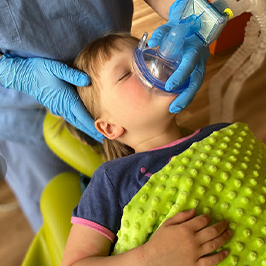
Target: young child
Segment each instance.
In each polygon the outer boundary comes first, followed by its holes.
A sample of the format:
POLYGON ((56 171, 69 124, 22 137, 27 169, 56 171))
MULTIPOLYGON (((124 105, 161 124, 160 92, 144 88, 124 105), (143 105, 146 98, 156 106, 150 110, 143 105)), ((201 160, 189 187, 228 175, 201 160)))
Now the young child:
POLYGON ((170 114, 167 108, 177 95, 161 93, 153 93, 142 87, 132 68, 132 57, 139 40, 128 34, 110 34, 91 43, 80 53, 75 62, 76 67, 89 74, 92 84, 85 88, 78 88, 78 92, 86 107, 94 119, 96 129, 107 138, 103 140, 107 159, 120 158, 105 163, 96 171, 79 204, 74 210, 72 220, 73 224, 64 255, 62 265, 215 265, 227 256, 227 251, 222 251, 216 254, 205 256, 220 247, 229 239, 231 234, 227 227, 228 223, 224 220, 207 227, 211 222, 211 216, 206 214, 195 217, 195 210, 181 212, 165 222, 147 243, 120 255, 109 256, 116 241, 116 234, 120 227, 123 209, 138 191, 148 180, 150 176, 158 171, 169 162, 170 158, 182 152, 194 142, 204 138, 212 132, 225 126, 221 125, 209 127, 195 132, 189 136, 184 136, 175 121, 175 114, 170 114))
MULTIPOLYGON (((89 44, 78 56, 75 63, 77 68, 87 73, 93 82, 86 88, 77 88, 80 96, 86 107, 94 119, 96 129, 107 138, 103 140, 106 156, 109 161, 100 166, 95 172, 78 205, 74 210, 72 220, 73 224, 66 247, 62 265, 190 265, 217 265, 229 255, 227 250, 219 250, 230 238, 232 234, 228 228, 228 223, 219 213, 226 213, 230 219, 230 228, 234 229, 234 234, 254 234, 255 229, 248 226, 238 232, 234 221, 243 221, 238 219, 245 219, 245 206, 250 198, 250 193, 256 193, 254 187, 261 181, 252 177, 246 187, 244 177, 250 161, 257 160, 249 168, 257 168, 251 174, 257 176, 261 168, 265 168, 265 147, 258 143, 258 149, 256 142, 245 127, 240 125, 218 124, 200 129, 189 135, 184 135, 183 130, 177 125, 175 114, 169 113, 168 108, 177 95, 148 90, 141 85, 132 67, 132 58, 139 40, 128 34, 109 34, 89 44), (220 209, 215 217, 219 222, 213 223, 210 214, 216 208, 220 209), (244 137, 251 143, 244 144, 244 137), (234 177, 230 177, 230 171, 234 172, 234 177), (176 171, 175 175, 170 174, 172 170, 176 171), (189 200, 190 193, 195 197, 189 200), (245 160, 238 161, 239 156, 245 160), (178 160, 179 166, 173 164, 178 160), (216 155, 211 155, 213 149, 216 155), (202 165, 207 165, 203 171, 202 165), (235 135, 238 130, 240 135, 235 135), (198 182, 198 186, 192 185, 198 182), (235 204, 235 208, 229 207, 235 204), (250 159, 251 153, 254 158, 250 159)), ((226 265, 236 265, 240 260, 238 255, 240 251, 253 261, 259 257, 259 248, 250 251, 242 252, 246 242, 239 236, 234 244, 237 255, 231 256, 232 263, 225 260, 226 265)), ((264 241, 263 232, 259 231, 256 243, 264 241)), ((256 202, 254 208, 262 214, 263 206, 256 202)), ((257 214, 253 214, 250 220, 260 225, 257 214)), ((264 205, 265 197, 259 193, 259 201, 264 205)), ((259 189, 264 193, 266 188, 262 181, 259 189)))

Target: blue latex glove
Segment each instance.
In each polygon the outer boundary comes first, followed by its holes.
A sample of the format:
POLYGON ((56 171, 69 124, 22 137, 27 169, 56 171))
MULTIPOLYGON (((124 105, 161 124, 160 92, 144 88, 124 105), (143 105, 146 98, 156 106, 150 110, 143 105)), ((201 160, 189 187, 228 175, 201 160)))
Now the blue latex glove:
MULTIPOLYGON (((209 48, 203 46, 202 40, 194 34, 193 35, 185 39, 185 42, 181 51, 181 55, 182 59, 181 63, 179 67, 169 78, 166 83, 165 89, 170 91, 181 84, 190 76, 190 81, 189 86, 170 104, 169 111, 172 113, 177 113, 179 112, 189 105, 202 84, 204 78, 206 67, 206 63, 209 57, 209 48)), ((180 21, 180 18, 186 5, 187 0, 176 0, 171 6, 169 10, 169 19, 167 23, 157 28, 153 33, 147 44, 151 47, 155 47, 161 44, 164 37, 170 30, 174 26, 178 25, 180 21)))
POLYGON ((99 141, 105 137, 97 131, 94 125, 94 121, 89 114, 76 91, 71 84, 78 86, 86 86, 91 82, 87 74, 71 68, 64 64, 56 61, 39 58, 29 58, 27 59, 18 57, 8 54, 4 54, 0 60, 0 83, 3 87, 15 89, 34 97, 39 102, 50 110, 53 114, 61 116, 67 121, 77 128, 99 141))

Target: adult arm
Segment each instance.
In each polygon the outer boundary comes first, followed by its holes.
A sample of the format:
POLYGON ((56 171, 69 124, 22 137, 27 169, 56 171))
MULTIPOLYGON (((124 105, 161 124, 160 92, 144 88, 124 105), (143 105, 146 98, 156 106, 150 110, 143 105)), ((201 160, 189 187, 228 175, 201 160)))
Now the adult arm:
POLYGON ((168 14, 170 6, 173 4, 174 0, 145 0, 146 3, 153 8, 153 10, 157 13, 163 18, 168 21, 168 14))

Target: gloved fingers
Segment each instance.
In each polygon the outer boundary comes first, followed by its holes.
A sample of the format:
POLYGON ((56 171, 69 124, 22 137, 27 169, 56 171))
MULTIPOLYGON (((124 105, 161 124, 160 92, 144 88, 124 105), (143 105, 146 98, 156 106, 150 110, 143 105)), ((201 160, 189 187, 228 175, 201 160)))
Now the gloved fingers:
POLYGON ((182 93, 178 95, 174 101, 170 104, 169 111, 172 113, 178 113, 188 106, 192 101, 197 92, 201 86, 204 78, 206 67, 205 61, 204 60, 202 56, 198 64, 192 73, 190 77, 190 82, 188 88, 185 89, 182 93))
POLYGON ((78 121, 77 120, 76 126, 78 129, 85 133, 89 136, 91 137, 98 142, 103 143, 103 139, 105 138, 102 134, 97 131, 95 127, 87 128, 89 127, 84 126, 84 124, 83 124, 78 121))
POLYGON ((1 56, 1 60, 4 59, 10 58, 14 58, 17 56, 7 53, 6 53, 1 56))
POLYGON ((57 77, 58 78, 74 85, 79 86, 86 86, 90 84, 90 79, 87 74, 78 70, 72 68, 68 66, 67 65, 57 61, 47 60, 45 63, 48 70, 50 69, 51 73, 57 77))
POLYGON ((210 55, 209 47, 204 45, 203 41, 196 35, 194 34, 185 39, 184 48, 183 52, 191 49, 200 54, 204 57, 205 61, 205 63, 208 59, 210 55))
POLYGON ((194 70, 196 66, 198 63, 200 56, 198 52, 194 49, 188 49, 190 50, 186 50, 182 58, 182 60, 178 68, 169 78, 166 83, 165 88, 168 92, 185 82, 186 80, 194 70))
POLYGON ((155 47, 160 45, 165 35, 168 33, 172 26, 171 26, 168 24, 164 24, 155 29, 151 37, 148 42, 148 46, 151 47, 155 47))
POLYGON ((94 124, 94 120, 86 109, 81 100, 78 100, 76 105, 74 106, 76 107, 71 108, 72 113, 75 118, 75 123, 74 125, 72 121, 69 121, 69 122, 80 130, 82 131, 93 138, 97 141, 102 143, 102 139, 106 138, 103 135, 97 131, 94 124))

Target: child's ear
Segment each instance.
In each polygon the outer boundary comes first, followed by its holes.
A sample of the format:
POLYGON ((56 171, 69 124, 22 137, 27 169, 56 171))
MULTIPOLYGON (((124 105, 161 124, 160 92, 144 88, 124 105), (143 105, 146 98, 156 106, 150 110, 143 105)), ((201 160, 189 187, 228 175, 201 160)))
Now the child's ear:
POLYGON ((101 118, 100 118, 95 121, 95 126, 98 132, 99 132, 105 136, 107 138, 111 140, 117 139, 119 137, 124 133, 124 129, 122 126, 108 122, 105 120, 101 118))

